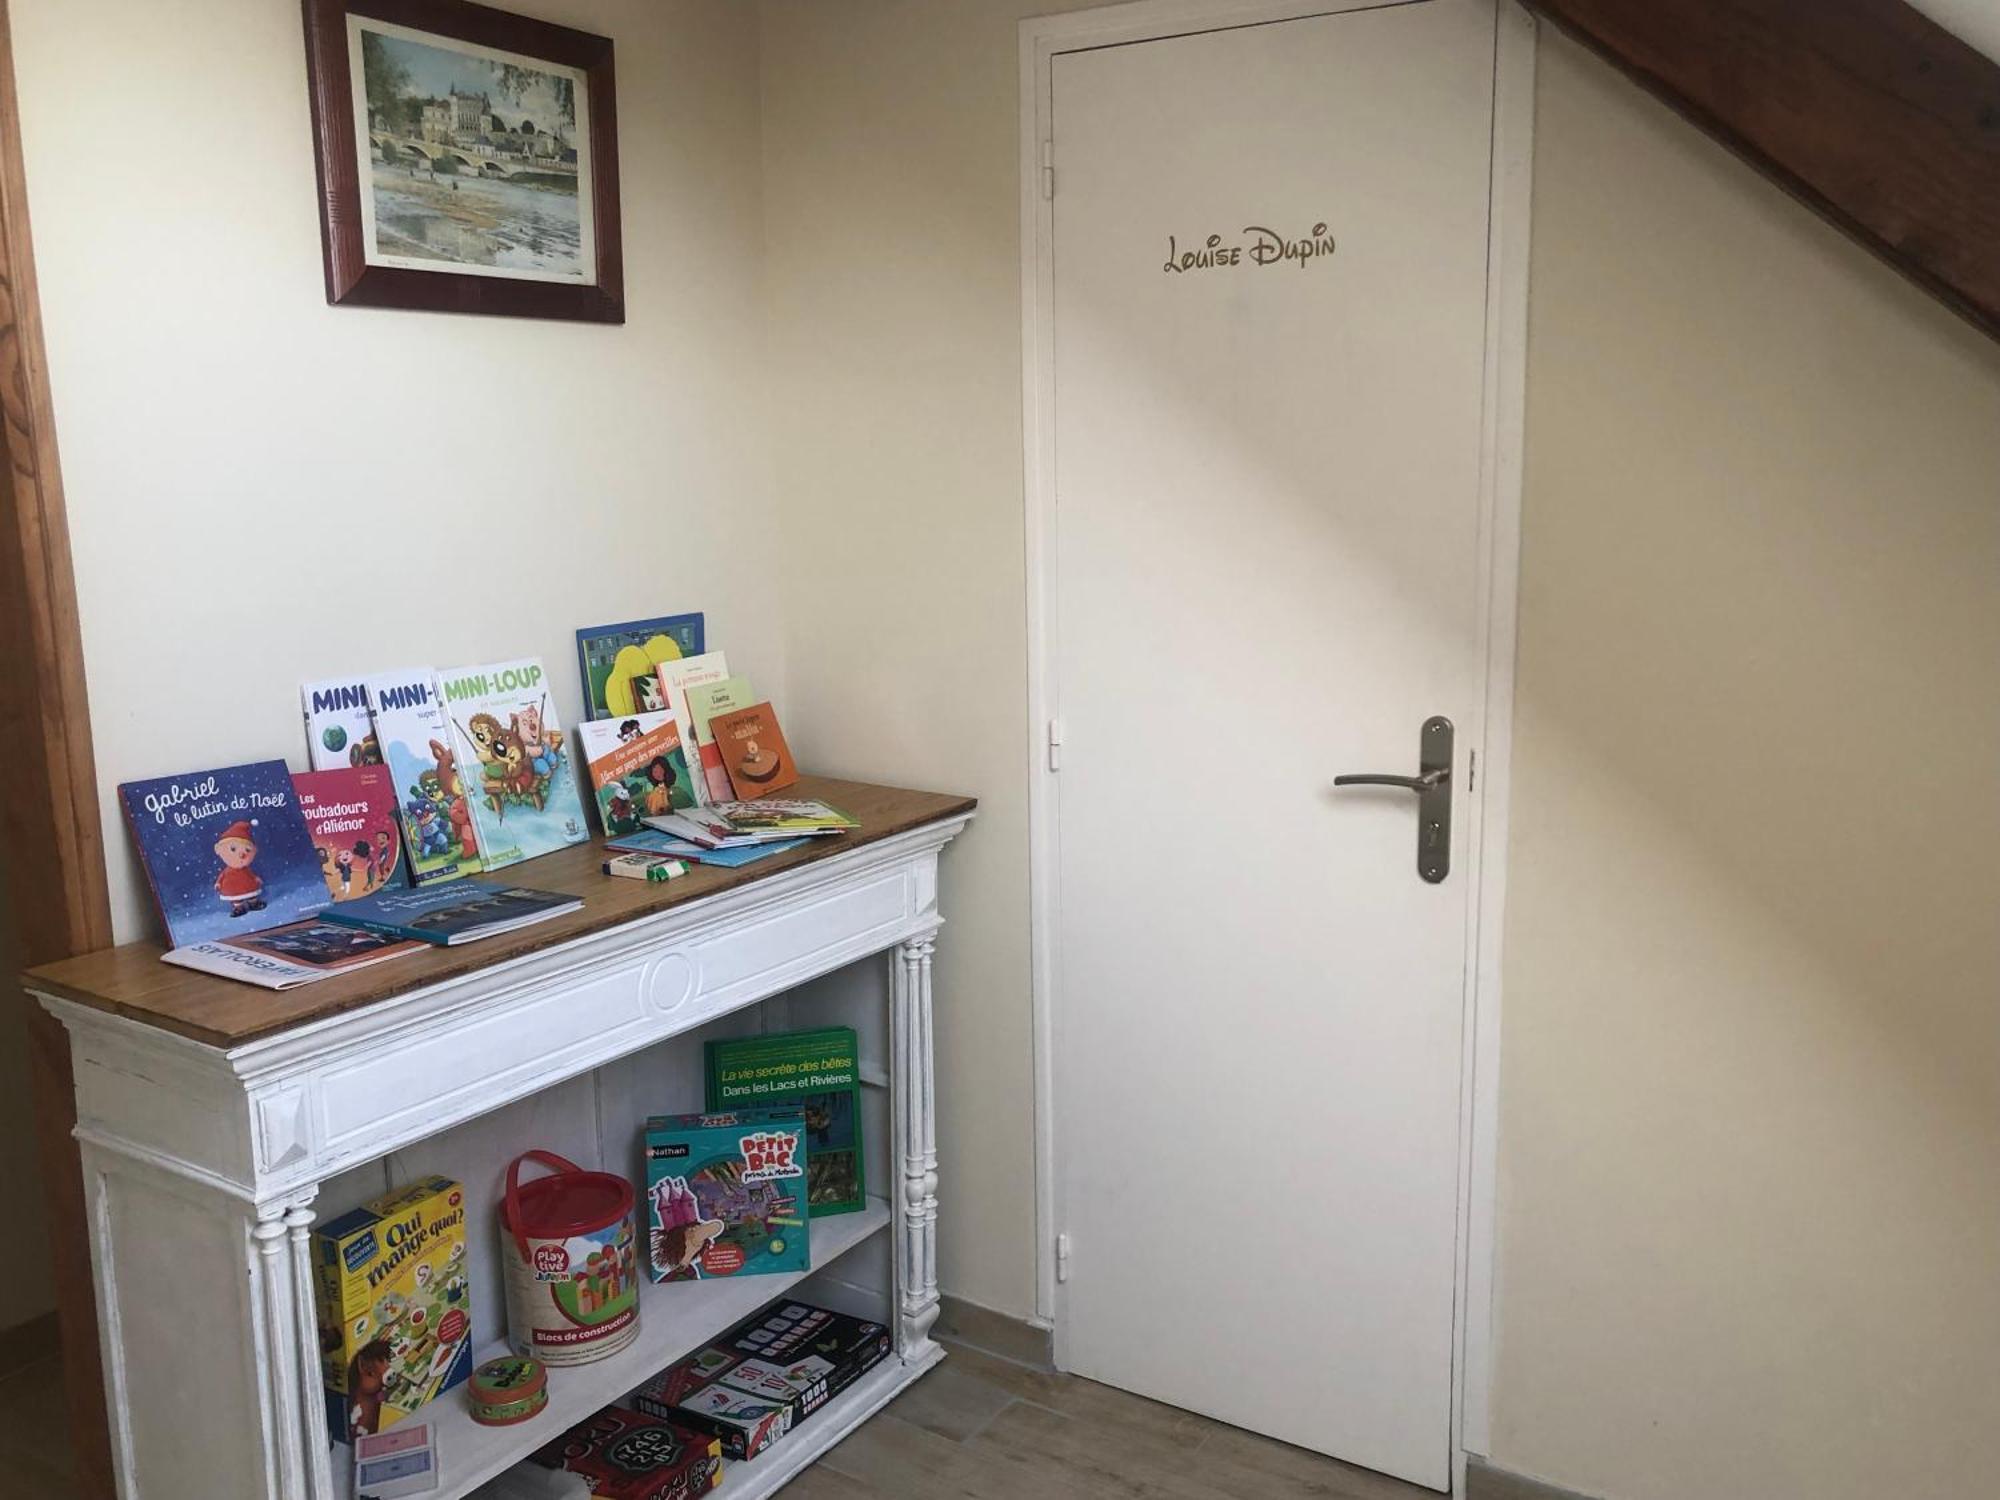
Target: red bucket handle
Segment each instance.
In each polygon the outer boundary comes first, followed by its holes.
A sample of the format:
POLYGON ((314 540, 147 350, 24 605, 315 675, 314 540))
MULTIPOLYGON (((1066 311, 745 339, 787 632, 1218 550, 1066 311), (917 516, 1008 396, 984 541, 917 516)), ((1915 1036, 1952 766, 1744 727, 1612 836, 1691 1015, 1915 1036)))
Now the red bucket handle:
POLYGON ((512 1230, 517 1247, 524 1261, 528 1259, 529 1253, 523 1228, 519 1199, 519 1177, 522 1164, 532 1160, 550 1168, 553 1172, 577 1174, 583 1171, 578 1165, 558 1154, 533 1148, 515 1158, 509 1165, 506 1178, 504 1199, 508 1224, 512 1230))

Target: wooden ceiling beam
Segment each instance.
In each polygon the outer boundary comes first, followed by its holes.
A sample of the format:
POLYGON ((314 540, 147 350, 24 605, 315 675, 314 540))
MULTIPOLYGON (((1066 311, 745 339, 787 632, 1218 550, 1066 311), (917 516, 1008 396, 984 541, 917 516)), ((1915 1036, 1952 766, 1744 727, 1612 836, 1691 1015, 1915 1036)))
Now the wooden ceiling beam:
POLYGON ((2000 337, 2000 66, 1901 0, 1523 0, 1531 9, 1555 22, 1994 337, 2000 337))

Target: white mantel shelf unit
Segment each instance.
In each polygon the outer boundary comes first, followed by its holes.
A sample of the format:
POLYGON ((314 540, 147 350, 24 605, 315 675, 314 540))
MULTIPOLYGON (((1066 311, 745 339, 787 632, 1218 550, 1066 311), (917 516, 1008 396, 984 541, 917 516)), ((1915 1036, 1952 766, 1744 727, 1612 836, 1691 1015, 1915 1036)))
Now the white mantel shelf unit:
MULTIPOLYGON (((615 1357, 550 1372, 551 1410, 517 1427, 474 1425, 457 1389, 423 1412, 438 1428, 442 1500, 461 1497, 767 1301, 789 1292, 881 1311, 895 1334, 892 1357, 755 1460, 729 1466, 724 1492, 741 1500, 773 1493, 937 1361, 936 1168, 931 976, 941 850, 974 816, 973 800, 808 777, 797 789, 856 815, 860 829, 733 872, 704 867, 664 887, 601 876, 601 850, 584 844, 505 872, 516 883, 583 896, 582 911, 515 933, 276 994, 162 965, 157 944, 131 944, 31 971, 23 983, 69 1030, 115 1469, 121 1500, 346 1500, 345 1450, 328 1443, 309 1250, 317 1203, 419 1172, 442 1171, 467 1183, 469 1240, 496 1243, 497 1156, 546 1143, 515 1132, 595 1141, 606 1168, 620 1170, 658 1078, 688 1078, 694 1031, 826 976, 881 982, 861 961, 887 959, 883 1068, 862 1039, 863 1074, 888 1089, 888 1192, 861 1212, 814 1220, 810 1279, 769 1276, 645 1288, 639 1338, 615 1357), (867 1283, 868 1246, 887 1234, 878 1286, 867 1283), (449 1152, 478 1158, 455 1171, 449 1152)), ((474 1319, 481 1357, 499 1350, 498 1321, 474 1319)))

